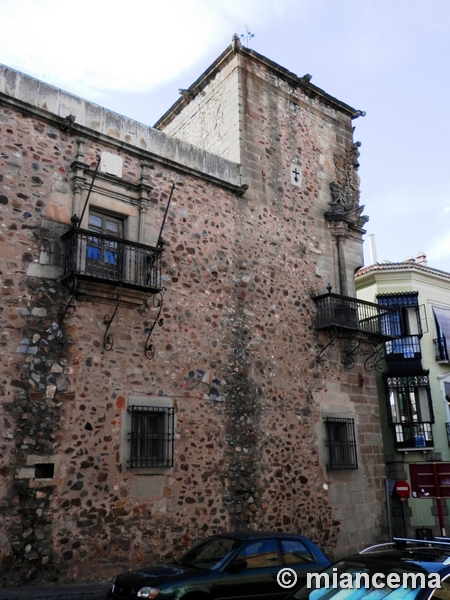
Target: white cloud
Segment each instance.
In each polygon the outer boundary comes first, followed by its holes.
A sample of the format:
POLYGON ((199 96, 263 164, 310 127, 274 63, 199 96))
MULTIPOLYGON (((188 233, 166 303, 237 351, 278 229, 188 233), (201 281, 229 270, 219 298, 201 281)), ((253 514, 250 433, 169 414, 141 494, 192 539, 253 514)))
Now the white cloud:
POLYGON ((216 45, 223 49, 230 42, 237 24, 241 34, 245 32, 244 25, 250 18, 252 26, 276 14, 282 14, 296 0, 284 0, 275 4, 270 0, 167 0, 163 2, 144 0, 129 0, 125 3, 114 3, 108 0, 79 0, 71 5, 64 0, 0 0, 0 10, 2 14, 2 30, 0 42, 0 56, 1 62, 65 89, 75 90, 77 94, 94 96, 106 91, 119 91, 135 92, 149 90, 178 77, 185 70, 209 54, 216 45))

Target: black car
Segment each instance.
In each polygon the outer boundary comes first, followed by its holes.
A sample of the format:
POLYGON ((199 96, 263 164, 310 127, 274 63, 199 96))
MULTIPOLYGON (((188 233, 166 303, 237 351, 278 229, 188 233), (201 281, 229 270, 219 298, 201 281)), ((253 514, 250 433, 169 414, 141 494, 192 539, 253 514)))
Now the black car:
POLYGON ((304 536, 279 533, 245 533, 222 534, 210 537, 198 543, 176 560, 169 563, 130 571, 117 576, 108 595, 108 600, 160 599, 171 600, 188 600, 250 599, 261 600, 284 599, 289 591, 278 584, 277 577, 280 570, 287 567, 296 573, 299 581, 305 580, 307 573, 319 571, 331 563, 320 549, 304 536))
POLYGON ((373 546, 359 553, 338 561, 317 575, 308 576, 306 583, 288 596, 289 600, 427 600, 450 600, 450 545, 418 540, 398 540, 392 543, 373 546))

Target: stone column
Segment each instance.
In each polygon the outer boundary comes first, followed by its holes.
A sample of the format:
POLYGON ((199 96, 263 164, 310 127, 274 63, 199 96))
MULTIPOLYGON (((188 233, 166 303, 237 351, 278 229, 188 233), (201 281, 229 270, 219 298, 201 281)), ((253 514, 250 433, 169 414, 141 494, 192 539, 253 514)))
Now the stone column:
POLYGON ((148 170, 150 165, 143 161, 140 163, 141 169, 141 174, 139 184, 139 215, 138 236, 138 240, 141 244, 146 242, 145 235, 145 220, 147 211, 149 204, 149 195, 152 189, 153 189, 148 180, 148 170))

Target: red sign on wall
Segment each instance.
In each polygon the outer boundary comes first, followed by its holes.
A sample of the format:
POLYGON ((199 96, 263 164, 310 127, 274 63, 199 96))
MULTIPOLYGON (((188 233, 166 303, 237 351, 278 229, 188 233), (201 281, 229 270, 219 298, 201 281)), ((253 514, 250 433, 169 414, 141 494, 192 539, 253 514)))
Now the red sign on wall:
POLYGON ((400 498, 405 498, 409 497, 411 490, 409 483, 405 481, 397 481, 394 486, 394 490, 400 498))
POLYGON ((450 498, 450 463, 419 463, 419 464, 409 464, 412 494, 412 498, 450 498))

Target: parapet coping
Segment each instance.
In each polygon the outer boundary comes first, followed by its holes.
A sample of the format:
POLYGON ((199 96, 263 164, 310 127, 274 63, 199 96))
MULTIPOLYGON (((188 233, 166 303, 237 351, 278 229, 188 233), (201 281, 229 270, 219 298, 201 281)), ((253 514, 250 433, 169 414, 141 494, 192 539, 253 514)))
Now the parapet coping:
POLYGON ((240 165, 194 146, 132 119, 126 117, 4 65, 0 64, 0 103, 7 105, 52 124, 64 130, 70 130, 72 135, 78 135, 97 140, 135 155, 142 159, 155 161, 182 172, 197 176, 229 189, 239 195, 244 194, 246 187, 242 183, 240 165))

